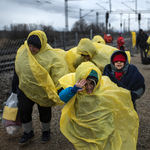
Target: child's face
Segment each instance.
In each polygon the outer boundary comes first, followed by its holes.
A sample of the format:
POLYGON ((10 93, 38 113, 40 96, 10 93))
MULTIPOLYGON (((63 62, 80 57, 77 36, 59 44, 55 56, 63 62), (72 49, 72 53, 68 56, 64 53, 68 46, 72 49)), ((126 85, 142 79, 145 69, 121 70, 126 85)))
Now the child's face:
POLYGON ((39 49, 33 45, 31 44, 29 44, 29 48, 31 52, 34 56, 36 54, 41 50, 39 49))
POLYGON ((87 81, 85 85, 85 89, 88 94, 92 93, 94 89, 94 82, 90 80, 85 80, 87 81))
POLYGON ((125 64, 124 62, 120 61, 116 61, 115 63, 114 61, 114 66, 119 70, 123 68, 125 64))
POLYGON ((83 56, 86 61, 90 61, 90 56, 88 55, 81 54, 81 56, 83 56))
POLYGON ((90 56, 88 55, 84 55, 84 58, 88 61, 90 61, 90 56))

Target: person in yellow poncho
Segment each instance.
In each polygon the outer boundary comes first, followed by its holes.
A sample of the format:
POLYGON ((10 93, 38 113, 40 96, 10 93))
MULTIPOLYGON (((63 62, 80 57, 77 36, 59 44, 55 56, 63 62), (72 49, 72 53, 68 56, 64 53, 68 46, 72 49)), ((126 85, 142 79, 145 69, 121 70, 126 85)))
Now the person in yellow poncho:
MULTIPOLYGON (((75 60, 74 60, 73 64, 74 68, 77 68, 81 63, 86 61, 90 61, 94 64, 95 64, 102 72, 104 68, 109 62, 109 57, 107 53, 107 52, 104 51, 103 48, 98 49, 95 45, 95 43, 96 42, 92 42, 90 39, 86 38, 82 38, 84 39, 81 39, 77 47, 76 53, 81 56, 79 57, 75 60)), ((99 43, 96 43, 97 44, 99 45, 99 43)))
POLYGON ((67 64, 65 60, 47 43, 47 39, 46 35, 43 31, 39 30, 35 30, 28 35, 27 39, 22 46, 18 49, 15 62, 15 69, 14 76, 12 82, 12 92, 17 93, 18 99, 18 111, 22 125, 24 130, 24 134, 18 144, 22 145, 26 144, 29 140, 31 140, 34 135, 32 124, 32 113, 33 105, 36 103, 38 107, 42 129, 42 134, 41 143, 44 143, 50 140, 50 129, 51 111, 51 107, 58 104, 63 106, 63 102, 59 99, 58 92, 61 87, 58 81, 58 79, 69 72, 67 64))
POLYGON ((132 150, 136 150, 137 139, 138 135, 139 120, 137 114, 134 109, 131 99, 130 91, 119 87, 115 84, 106 76, 102 76, 100 71, 93 63, 89 62, 84 62, 76 68, 76 73, 71 73, 64 76, 58 80, 64 89, 59 94, 61 100, 67 104, 63 107, 60 122, 60 130, 69 141, 73 143, 74 147, 78 150, 132 150))
MULTIPOLYGON (((65 59, 68 65, 69 69, 69 70, 71 73, 75 72, 77 67, 83 62, 90 61, 94 64, 103 72, 104 67, 108 64, 110 63, 110 59, 111 55, 116 49, 116 47, 113 47, 105 44, 99 43, 98 43, 94 40, 95 41, 91 41, 91 40, 87 38, 82 38, 84 39, 81 39, 77 47, 75 47, 67 51, 66 54, 65 59)), ((131 52, 127 51, 126 52, 128 56, 129 61, 130 63, 130 53, 131 52)))
POLYGON ((106 44, 105 40, 99 35, 97 35, 93 37, 92 42, 100 43, 105 44, 106 44))

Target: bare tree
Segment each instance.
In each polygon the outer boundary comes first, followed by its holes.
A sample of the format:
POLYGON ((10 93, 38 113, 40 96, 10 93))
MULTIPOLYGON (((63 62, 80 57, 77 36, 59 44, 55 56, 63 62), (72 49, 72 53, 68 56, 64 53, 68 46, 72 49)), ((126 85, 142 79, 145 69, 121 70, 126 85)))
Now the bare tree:
POLYGON ((87 31, 87 28, 88 26, 85 20, 83 19, 82 19, 78 21, 74 23, 74 24, 71 30, 73 32, 82 32, 87 31))

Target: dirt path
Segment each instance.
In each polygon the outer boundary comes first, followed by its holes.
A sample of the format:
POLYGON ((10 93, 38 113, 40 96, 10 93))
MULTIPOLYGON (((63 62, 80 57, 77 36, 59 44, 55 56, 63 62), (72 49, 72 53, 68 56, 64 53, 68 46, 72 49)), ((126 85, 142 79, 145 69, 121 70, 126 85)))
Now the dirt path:
MULTIPOLYGON (((0 125, 0 150, 12 150, 10 149, 19 150, 75 150, 73 146, 62 134, 59 129, 59 121, 62 107, 58 106, 52 109, 52 114, 53 114, 51 122, 51 139, 47 144, 43 145, 40 143, 41 135, 41 126, 39 122, 38 114, 36 106, 34 106, 33 120, 33 124, 35 135, 34 139, 27 145, 23 147, 18 146, 18 142, 23 133, 22 128, 19 132, 19 133, 13 136, 7 134, 5 128, 0 125)), ((138 54, 137 56, 133 57, 132 56, 131 63, 132 64, 136 65, 139 70, 143 75, 145 77, 146 89, 145 93, 144 94, 141 98, 136 101, 137 107, 137 112, 139 117, 140 123, 139 131, 139 135, 137 147, 137 150, 150 150, 150 93, 150 79, 149 81, 150 73, 150 65, 142 65, 140 59, 140 55, 138 54)))
POLYGON ((145 65, 141 64, 140 55, 139 53, 136 57, 132 57, 131 61, 131 65, 132 64, 136 65, 139 70, 143 75, 145 79, 145 83, 146 89, 144 94, 141 98, 136 101, 137 108, 137 112, 139 117, 139 131, 138 146, 137 150, 150 150, 150 79, 149 81, 150 75, 150 65, 145 65))

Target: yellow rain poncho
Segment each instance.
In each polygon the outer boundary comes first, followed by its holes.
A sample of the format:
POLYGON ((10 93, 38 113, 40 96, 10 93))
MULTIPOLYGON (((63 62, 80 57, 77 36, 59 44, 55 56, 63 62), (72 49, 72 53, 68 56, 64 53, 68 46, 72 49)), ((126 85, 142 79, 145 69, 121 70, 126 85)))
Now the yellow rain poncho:
POLYGON ((97 35, 93 37, 92 42, 94 42, 99 43, 106 44, 104 39, 99 35, 97 35))
POLYGON ((94 90, 91 94, 87 94, 86 91, 79 92, 73 97, 69 100, 62 110, 60 122, 60 130, 69 141, 72 142, 77 150, 136 150, 137 139, 138 135, 139 120, 136 112, 133 107, 133 102, 132 104, 131 98, 130 91, 119 87, 115 84, 106 76, 102 76, 100 70, 94 65, 90 62, 84 62, 76 69, 76 73, 71 73, 63 77, 59 80, 64 89, 70 86, 73 87, 76 82, 80 79, 85 79, 90 74, 91 70, 95 70, 98 74, 98 78, 99 80, 94 90))
POLYGON ((132 37, 132 39, 133 49, 136 44, 136 32, 134 31, 135 32, 131 31, 132 37))
POLYGON ((47 38, 45 33, 44 32, 39 30, 35 30, 30 33, 27 39, 22 46, 18 49, 15 62, 15 69, 17 74, 19 78, 19 87, 25 94, 28 98, 37 103, 41 106, 46 107, 54 106, 57 104, 63 104, 59 97, 57 93, 57 91, 60 87, 59 82, 58 84, 58 79, 69 72, 67 64, 65 60, 60 56, 57 53, 47 42, 47 38), (32 35, 36 35, 39 37, 41 44, 41 48, 39 52, 33 56, 29 49, 27 42, 28 38, 32 35))
MULTIPOLYGON (((89 55, 91 60, 91 62, 93 62, 101 71, 102 73, 103 71, 105 66, 110 63, 110 58, 112 53, 116 50, 117 50, 117 48, 103 44, 90 41, 88 38, 83 38, 79 43, 76 49, 73 50, 75 50, 77 54, 82 55, 81 54, 85 55, 89 55)), ((82 56, 79 57, 73 61, 73 67, 76 68, 82 63, 80 62, 87 61, 85 60, 84 60, 82 56)), ((127 55, 130 63, 130 52, 127 52, 127 55)), ((69 56, 73 59, 74 57, 72 58, 71 55, 69 56)))
MULTIPOLYGON (((66 55, 66 51, 62 49, 54 49, 57 53, 59 55, 64 59, 65 59, 66 55)), ((66 61, 66 63, 67 63, 67 62, 66 61)))
POLYGON ((76 70, 76 69, 73 65, 75 60, 78 59, 78 63, 80 64, 83 60, 83 59, 80 55, 76 53, 77 47, 75 47, 71 49, 66 52, 66 54, 65 59, 68 65, 69 71, 71 72, 75 72, 76 70))
MULTIPOLYGON (((96 42, 92 43, 95 45, 97 49, 102 51, 106 53, 109 58, 110 58, 113 52, 119 49, 117 49, 117 48, 112 46, 106 45, 104 45, 100 43, 94 43, 96 42)), ((125 51, 125 52, 127 55, 129 62, 129 64, 131 60, 131 56, 130 51, 125 51)))
MULTIPOLYGON (((150 45, 150 39, 150 35, 147 40, 147 43, 150 45)), ((149 45, 149 49, 147 50, 148 52, 147 51, 149 57, 150 55, 150 47, 149 45)))

